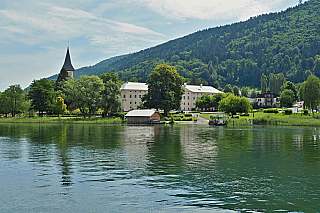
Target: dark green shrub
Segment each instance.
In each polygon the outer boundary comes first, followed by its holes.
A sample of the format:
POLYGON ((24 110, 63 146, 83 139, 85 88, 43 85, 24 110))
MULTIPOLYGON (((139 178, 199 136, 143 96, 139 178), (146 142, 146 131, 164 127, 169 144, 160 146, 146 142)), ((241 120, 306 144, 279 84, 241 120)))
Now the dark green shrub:
POLYGON ((279 112, 278 109, 277 109, 271 108, 273 109, 265 109, 264 108, 263 113, 278 113, 279 112))
POLYGON ((249 113, 241 113, 240 116, 249 116, 249 113))
POLYGON ((284 112, 285 115, 291 115, 293 111, 291 110, 293 109, 285 109, 284 112))
POLYGON ((304 115, 307 115, 309 113, 308 109, 304 109, 303 112, 304 115))
POLYGON ((186 117, 192 117, 192 114, 188 113, 188 114, 183 115, 186 117))

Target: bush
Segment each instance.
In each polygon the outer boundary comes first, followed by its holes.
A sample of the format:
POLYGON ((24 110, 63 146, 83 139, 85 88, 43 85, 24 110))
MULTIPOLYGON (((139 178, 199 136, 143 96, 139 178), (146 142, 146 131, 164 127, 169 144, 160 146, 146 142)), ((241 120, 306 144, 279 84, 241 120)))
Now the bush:
POLYGON ((185 117, 181 120, 184 121, 192 121, 192 117, 185 117))
POLYGON ((308 109, 304 109, 303 112, 304 115, 307 115, 309 113, 308 109))
POLYGON ((188 114, 183 115, 186 117, 192 117, 192 114, 188 113, 188 114))
POLYGON ((249 113, 241 113, 240 116, 249 116, 249 113))
POLYGON ((263 113, 279 113, 278 109, 270 108, 272 109, 265 109, 264 108, 263 113))
POLYGON ((285 115, 291 115, 293 111, 291 110, 293 109, 285 109, 284 112, 285 115))
POLYGON ((239 119, 241 117, 238 115, 234 115, 233 118, 239 119))

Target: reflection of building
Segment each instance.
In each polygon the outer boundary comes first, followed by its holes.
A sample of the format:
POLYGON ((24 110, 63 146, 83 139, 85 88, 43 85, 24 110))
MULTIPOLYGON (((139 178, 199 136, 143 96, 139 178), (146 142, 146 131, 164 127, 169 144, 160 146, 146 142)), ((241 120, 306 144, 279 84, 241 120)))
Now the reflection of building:
POLYGON ((268 91, 269 92, 266 92, 262 94, 257 94, 257 98, 256 99, 259 107, 260 106, 272 106, 276 107, 277 105, 278 99, 278 95, 272 92, 268 91))
POLYGON ((141 102, 141 97, 148 92, 148 87, 146 83, 128 82, 126 82, 126 83, 122 85, 120 89, 121 91, 120 99, 122 102, 122 110, 125 111, 129 111, 135 109, 137 109, 137 107, 141 102))
POLYGON ((75 70, 71 62, 70 54, 69 52, 69 48, 68 46, 67 51, 64 63, 62 67, 63 69, 64 67, 67 71, 68 73, 68 77, 69 76, 73 78, 74 78, 74 72, 75 70))
POLYGON ((189 111, 190 110, 194 110, 196 107, 195 101, 198 99, 203 95, 207 94, 210 96, 211 96, 218 93, 224 93, 220 91, 211 86, 204 86, 201 84, 200 86, 196 85, 187 85, 186 82, 183 86, 184 90, 185 88, 185 93, 182 97, 181 110, 185 110, 189 111))
MULTIPOLYGON (((148 85, 145 83, 130 82, 126 82, 126 83, 122 85, 120 89, 122 93, 121 94, 120 99, 122 102, 122 110, 125 111, 129 111, 135 109, 137 109, 137 107, 141 102, 141 97, 148 92, 148 85)), ((183 87, 185 89, 185 93, 182 97, 181 110, 191 110, 196 108, 195 104, 196 100, 200 98, 202 95, 207 94, 211 96, 218 93, 224 93, 220 91, 211 86, 195 85, 190 85, 184 84, 183 87)))

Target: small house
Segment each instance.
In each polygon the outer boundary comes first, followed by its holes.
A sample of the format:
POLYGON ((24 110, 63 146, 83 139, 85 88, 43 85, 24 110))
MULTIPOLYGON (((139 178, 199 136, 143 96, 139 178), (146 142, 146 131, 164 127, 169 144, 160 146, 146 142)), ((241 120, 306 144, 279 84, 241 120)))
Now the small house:
POLYGON ((156 123, 160 123, 160 117, 161 117, 160 113, 155 110, 132 110, 125 115, 128 124, 139 124, 156 123))
POLYGON ((258 106, 261 107, 259 106, 264 106, 277 107, 277 103, 279 100, 279 99, 278 95, 272 92, 268 91, 269 92, 266 92, 262 94, 257 94, 257 98, 256 96, 258 106))

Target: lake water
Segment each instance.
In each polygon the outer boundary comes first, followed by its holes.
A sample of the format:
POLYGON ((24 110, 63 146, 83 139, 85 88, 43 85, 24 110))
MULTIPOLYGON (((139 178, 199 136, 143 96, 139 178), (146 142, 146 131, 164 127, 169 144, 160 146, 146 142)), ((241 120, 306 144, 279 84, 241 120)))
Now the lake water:
POLYGON ((255 126, 251 127, 214 127, 206 125, 143 126, 111 125, 0 124, 0 212, 320 212, 320 128, 302 127, 255 126))

